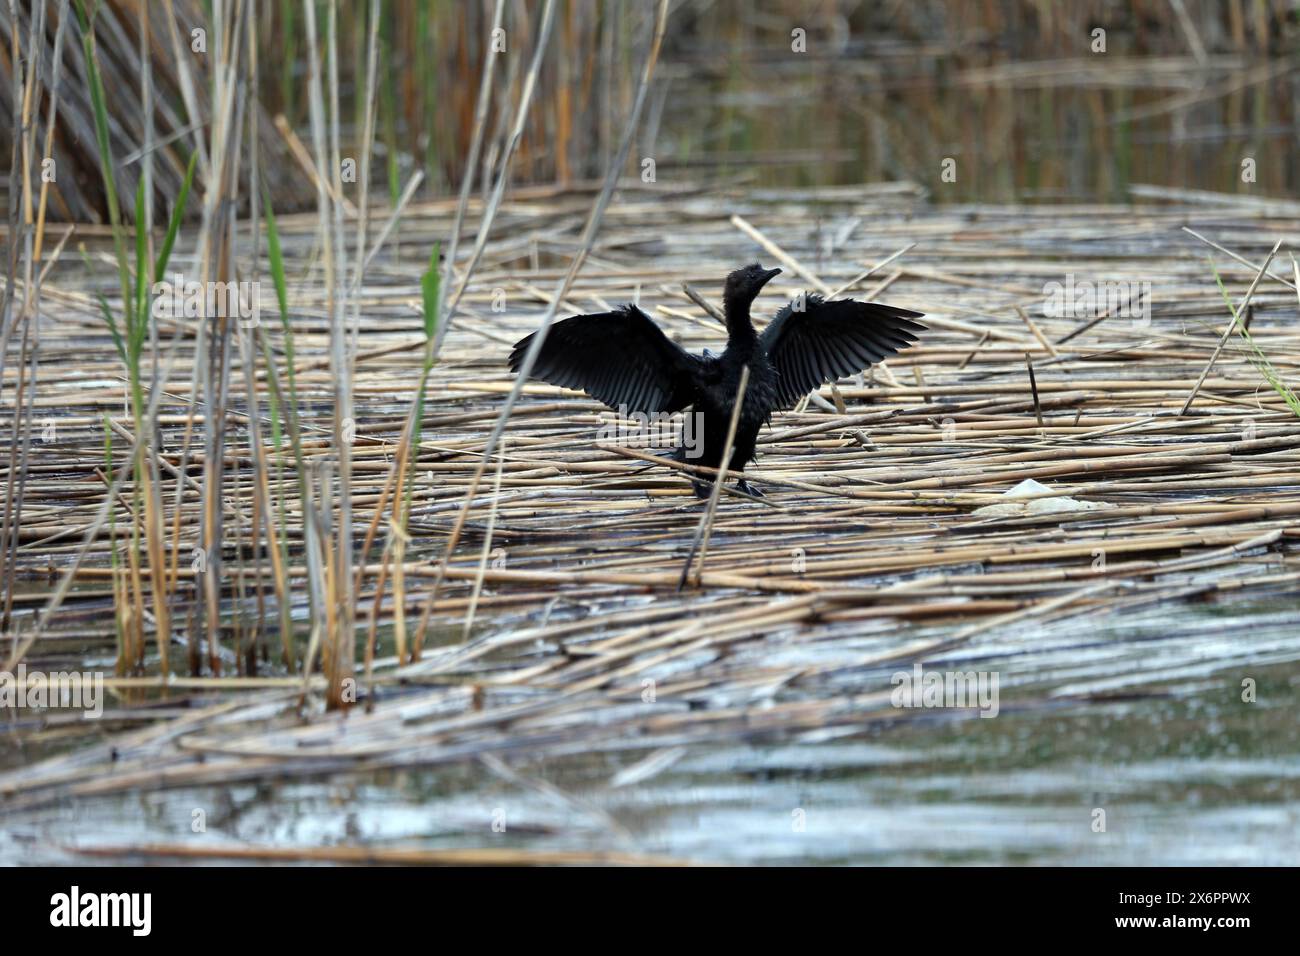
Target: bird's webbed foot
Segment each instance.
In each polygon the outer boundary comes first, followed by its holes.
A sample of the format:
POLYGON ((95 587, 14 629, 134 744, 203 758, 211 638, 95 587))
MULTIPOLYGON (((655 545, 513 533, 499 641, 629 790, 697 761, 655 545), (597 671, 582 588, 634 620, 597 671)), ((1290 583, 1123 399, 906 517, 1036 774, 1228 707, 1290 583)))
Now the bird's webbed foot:
POLYGON ((765 497, 764 493, 752 485, 743 478, 737 482, 736 489, 753 497, 765 497))

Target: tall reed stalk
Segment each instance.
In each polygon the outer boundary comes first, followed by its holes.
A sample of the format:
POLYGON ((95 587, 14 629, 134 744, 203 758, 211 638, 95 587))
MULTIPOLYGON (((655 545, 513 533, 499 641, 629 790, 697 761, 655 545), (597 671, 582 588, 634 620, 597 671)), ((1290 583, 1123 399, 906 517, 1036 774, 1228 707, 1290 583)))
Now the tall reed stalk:
MULTIPOLYGON (((101 311, 127 373, 130 409, 135 439, 142 446, 143 455, 136 455, 133 488, 133 510, 138 520, 133 522, 130 559, 135 570, 140 554, 141 525, 148 557, 157 650, 164 673, 169 669, 170 622, 161 500, 155 478, 156 470, 151 471, 152 424, 148 419, 142 368, 144 347, 153 330, 151 300, 152 285, 163 282, 180 227, 194 176, 197 156, 192 154, 162 242, 155 257, 150 255, 149 230, 146 195, 146 176, 138 178, 133 217, 135 255, 134 270, 127 258, 126 229, 118 206, 105 94, 96 51, 93 13, 86 10, 84 0, 78 0, 78 12, 83 34, 83 48, 90 87, 101 173, 109 203, 110 220, 121 288, 120 322, 106 299, 99 297, 101 311)), ((142 627, 144 608, 137 589, 134 595, 133 627, 142 627)), ((143 665, 143 643, 133 647, 131 667, 143 665)))

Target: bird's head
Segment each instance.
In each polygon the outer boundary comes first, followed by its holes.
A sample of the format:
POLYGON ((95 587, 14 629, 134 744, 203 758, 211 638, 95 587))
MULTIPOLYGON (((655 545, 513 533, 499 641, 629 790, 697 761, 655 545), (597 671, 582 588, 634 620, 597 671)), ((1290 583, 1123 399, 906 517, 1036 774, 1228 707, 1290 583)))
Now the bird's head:
POLYGON ((731 272, 728 276, 724 286, 724 299, 729 302, 751 302, 771 279, 782 272, 778 269, 765 269, 757 262, 731 272))

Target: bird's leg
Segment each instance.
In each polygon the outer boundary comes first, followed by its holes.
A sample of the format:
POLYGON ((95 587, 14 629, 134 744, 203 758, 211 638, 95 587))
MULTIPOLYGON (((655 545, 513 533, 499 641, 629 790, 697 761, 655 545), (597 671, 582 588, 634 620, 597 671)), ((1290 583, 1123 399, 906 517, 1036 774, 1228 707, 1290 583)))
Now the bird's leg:
POLYGON ((737 490, 754 497, 765 497, 764 493, 748 483, 744 478, 738 481, 736 486, 737 490))
MULTIPOLYGON (((695 495, 700 498, 708 498, 711 490, 711 483, 694 477, 688 473, 686 477, 690 478, 695 495)), ((687 463, 687 450, 683 445, 662 456, 676 462, 687 463)))

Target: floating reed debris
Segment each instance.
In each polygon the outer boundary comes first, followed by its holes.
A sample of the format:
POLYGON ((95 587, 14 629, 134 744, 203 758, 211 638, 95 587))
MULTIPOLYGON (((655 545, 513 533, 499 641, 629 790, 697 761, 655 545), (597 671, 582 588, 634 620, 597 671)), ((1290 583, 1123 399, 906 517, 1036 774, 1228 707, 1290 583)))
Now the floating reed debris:
MULTIPOLYGON (((1283 381, 1300 370, 1295 290, 1256 263, 1300 221, 1225 201, 1202 223, 1202 205, 945 211, 913 193, 862 186, 851 201, 772 203, 739 189, 708 198, 662 185, 620 191, 583 269, 560 295, 572 306, 595 311, 634 297, 687 348, 716 336, 708 305, 730 265, 755 256, 755 239, 733 216, 771 236, 819 283, 834 289, 914 241, 884 298, 926 312, 932 332, 895 360, 896 381, 841 382, 842 403, 779 415, 762 435, 757 472, 775 509, 728 493, 714 502, 707 555, 678 592, 702 508, 674 470, 641 470, 656 445, 595 442, 613 415, 584 397, 530 382, 490 456, 486 439, 514 382, 503 365, 508 346, 551 308, 590 195, 550 189, 503 201, 432 366, 420 360, 431 333, 422 314, 438 294, 381 248, 357 285, 352 500, 358 638, 367 644, 366 708, 342 724, 313 705, 329 688, 310 665, 325 635, 302 633, 321 573, 311 543, 337 531, 316 502, 333 461, 330 305, 310 254, 318 226, 313 215, 278 215, 257 269, 284 277, 264 292, 253 373, 229 375, 227 442, 217 449, 184 444, 211 426, 207 406, 185 398, 201 340, 178 318, 174 358, 143 378, 158 424, 150 450, 163 492, 165 595, 176 641, 204 601, 205 570, 195 563, 205 501, 224 510, 215 622, 198 658, 135 656, 108 682, 119 732, 112 763, 105 748, 76 751, 0 776, 8 808, 137 789, 440 764, 479 757, 671 748, 688 742, 898 721, 880 667, 936 659, 995 630, 1026 629, 1197 596, 1294 593, 1300 580, 1300 419, 1253 365, 1256 353, 1227 340, 1189 415, 1179 414, 1231 318, 1199 242, 1180 229, 1185 222, 1235 255, 1214 263, 1234 301, 1253 288, 1252 342, 1283 381), (1150 282, 1149 314, 1096 316, 1055 314, 1032 289, 1061 281, 1064 268, 1080 279, 1150 282), (1023 511, 990 519, 973 513, 1029 477, 1096 510, 1023 511), (788 641, 858 644, 859 689, 843 693, 844 670, 769 656, 788 641), (817 252, 820 217, 855 219, 829 256, 817 252), (431 626, 418 657, 400 622, 427 608, 431 626), (399 500, 408 521, 401 536, 367 536, 399 500), (202 495, 214 452, 223 463, 221 496, 202 495), (391 492, 392 462, 410 433, 415 447, 391 492), (251 538, 266 493, 275 521, 251 538), (408 431, 410 397, 424 390, 414 432, 408 431), (442 564, 463 512, 462 541, 442 564)), ((133 559, 132 416, 123 411, 130 390, 86 282, 112 290, 103 256, 57 262, 43 284, 43 362, 64 370, 27 386, 35 437, 11 562, 10 651, 35 669, 114 652, 121 631, 113 607, 141 605, 132 625, 153 636, 149 554, 133 559), (60 606, 30 646, 23 642, 84 539, 87 552, 60 606), (119 492, 106 504, 103 480, 114 473, 119 492)), ((406 249, 445 243, 457 201, 410 202, 402 220, 406 249)), ((808 279, 783 276, 757 302, 755 315, 771 314, 808 279)), ((471 230, 486 207, 471 198, 464 221, 471 230)), ((6 394, 19 386, 20 367, 8 364, 6 394)), ((184 230, 175 255, 191 255, 184 230)))

